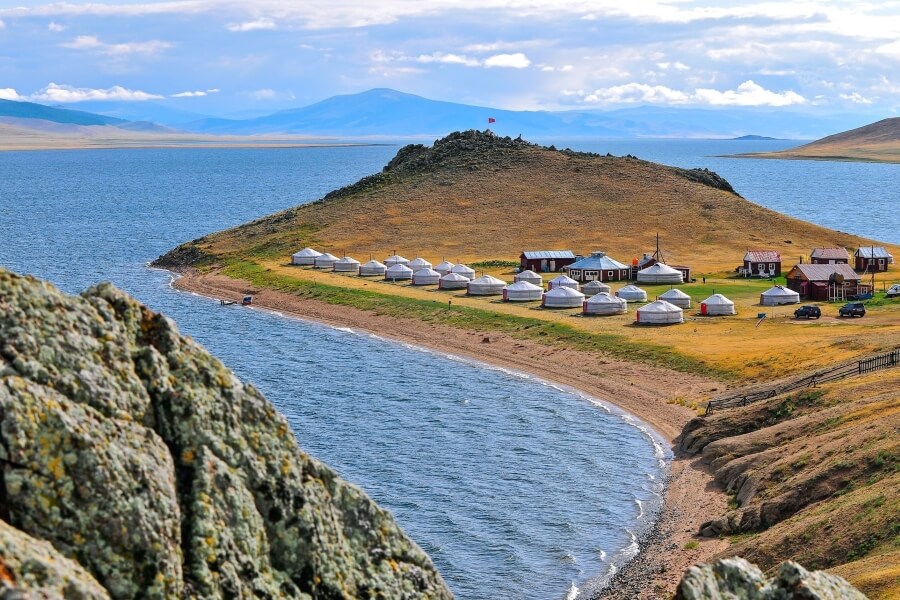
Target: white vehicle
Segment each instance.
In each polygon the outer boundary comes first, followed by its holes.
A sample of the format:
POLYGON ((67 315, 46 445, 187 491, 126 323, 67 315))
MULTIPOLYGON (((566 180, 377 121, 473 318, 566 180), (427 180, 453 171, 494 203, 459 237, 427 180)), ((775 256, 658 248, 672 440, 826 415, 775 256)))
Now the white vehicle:
POLYGON ((893 284, 887 291, 887 298, 893 298, 900 297, 900 284, 893 284))

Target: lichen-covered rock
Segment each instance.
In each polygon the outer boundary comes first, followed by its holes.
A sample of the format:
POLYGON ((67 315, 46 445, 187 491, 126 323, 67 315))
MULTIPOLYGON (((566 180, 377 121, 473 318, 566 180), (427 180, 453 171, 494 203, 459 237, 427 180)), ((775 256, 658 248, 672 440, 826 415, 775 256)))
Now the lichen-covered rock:
POLYGON ((67 600, 109 600, 108 593, 81 565, 61 555, 50 543, 36 539, 16 529, 0 520, 0 598, 7 599, 50 598, 63 598, 67 600))
POLYGON ((767 579, 760 569, 742 558, 737 557, 718 560, 711 564, 696 565, 686 571, 676 591, 675 600, 865 600, 865 596, 840 577, 821 571, 809 572, 798 564, 790 561, 782 563, 775 578, 767 579))
POLYGON ((402 533, 389 513, 379 508, 361 490, 341 480, 332 470, 300 451, 285 419, 252 387, 246 386, 195 342, 180 335, 175 324, 106 283, 89 289, 79 298, 66 296, 47 284, 0 270, 0 439, 3 479, 0 491, 0 517, 26 533, 45 540, 90 571, 114 598, 152 597, 229 598, 448 598, 453 597, 425 553, 402 533))

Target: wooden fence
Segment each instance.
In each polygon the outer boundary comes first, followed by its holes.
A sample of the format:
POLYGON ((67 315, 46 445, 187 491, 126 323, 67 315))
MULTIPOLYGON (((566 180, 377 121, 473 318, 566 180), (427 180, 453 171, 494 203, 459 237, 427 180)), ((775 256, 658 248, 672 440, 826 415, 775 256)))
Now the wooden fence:
POLYGON ((900 365, 900 348, 888 353, 818 371, 805 377, 760 390, 708 400, 705 414, 709 414, 716 410, 744 406, 760 400, 766 400, 785 393, 800 389, 814 387, 821 384, 852 376, 867 374, 875 371, 900 365))

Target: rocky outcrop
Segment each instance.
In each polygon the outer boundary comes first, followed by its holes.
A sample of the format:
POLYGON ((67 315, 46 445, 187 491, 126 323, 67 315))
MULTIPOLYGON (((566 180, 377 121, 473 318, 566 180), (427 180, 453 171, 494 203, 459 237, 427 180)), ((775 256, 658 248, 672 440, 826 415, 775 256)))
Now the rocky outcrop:
POLYGON ((89 289, 79 297, 64 295, 48 284, 0 270, 0 533, 1 580, 10 586, 65 598, 452 598, 425 552, 405 536, 389 514, 325 466, 301 451, 285 420, 253 387, 246 385, 195 342, 180 335, 175 324, 106 283, 89 289))
POLYGON ((689 568, 678 585, 675 600, 727 600, 731 599, 754 600, 865 600, 865 596, 840 577, 821 571, 808 571, 798 564, 788 561, 780 566, 775 577, 767 579, 760 569, 742 558, 719 559, 711 564, 702 564, 689 568))

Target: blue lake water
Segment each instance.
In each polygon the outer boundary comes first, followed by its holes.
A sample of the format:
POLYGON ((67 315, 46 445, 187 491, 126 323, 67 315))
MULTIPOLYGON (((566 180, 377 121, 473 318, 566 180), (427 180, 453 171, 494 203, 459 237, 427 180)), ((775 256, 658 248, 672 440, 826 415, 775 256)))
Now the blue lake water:
MULTIPOLYGON (((167 273, 146 268, 146 263, 180 242, 322 196, 325 192, 381 169, 398 147, 357 148, 73 151, 0 153, 0 266, 52 280, 63 289, 75 293, 99 280, 109 280, 177 320, 183 332, 203 343, 241 377, 256 384, 289 419, 301 446, 359 485, 394 514, 408 533, 431 555, 458 598, 563 598, 571 585, 608 573, 609 566, 634 552, 633 533, 648 523, 663 474, 658 450, 650 436, 621 415, 583 397, 536 380, 379 339, 363 333, 338 330, 261 311, 219 306, 213 301, 172 290, 167 273)), ((808 220, 888 241, 900 242, 896 183, 899 165, 741 160, 710 157, 722 153, 786 147, 786 142, 580 141, 556 145, 619 155, 628 153, 669 164, 716 169, 748 199, 808 220)))

